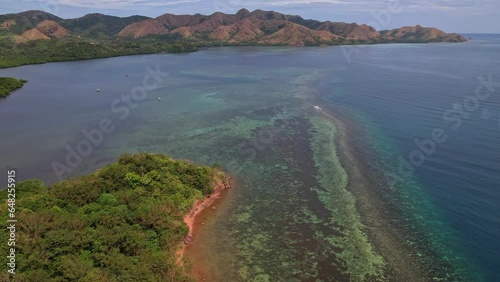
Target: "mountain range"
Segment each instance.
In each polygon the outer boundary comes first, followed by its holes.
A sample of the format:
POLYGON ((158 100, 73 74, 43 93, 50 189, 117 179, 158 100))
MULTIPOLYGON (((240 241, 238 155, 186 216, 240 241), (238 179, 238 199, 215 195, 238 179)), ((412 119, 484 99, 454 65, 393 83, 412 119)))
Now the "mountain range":
POLYGON ((271 11, 256 10, 252 12, 242 9, 235 14, 226 14, 219 12, 209 15, 183 15, 165 14, 155 18, 142 16, 118 17, 100 14, 91 14, 75 19, 64 19, 42 11, 28 11, 16 14, 0 15, 0 39, 7 38, 17 43, 24 43, 36 40, 55 40, 69 38, 113 40, 121 38, 135 40, 164 40, 188 42, 200 46, 223 45, 275 45, 298 46, 335 45, 347 44, 406 43, 449 42, 462 42, 467 41, 465 37, 457 34, 449 34, 435 28, 416 26, 378 31, 369 25, 353 23, 307 20, 299 16, 283 14, 271 11))

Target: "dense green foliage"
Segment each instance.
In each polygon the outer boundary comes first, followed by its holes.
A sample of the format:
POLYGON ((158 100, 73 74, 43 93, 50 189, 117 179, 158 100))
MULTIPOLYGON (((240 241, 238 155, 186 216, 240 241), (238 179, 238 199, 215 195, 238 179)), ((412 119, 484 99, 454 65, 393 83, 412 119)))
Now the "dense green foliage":
POLYGON ((118 39, 106 41, 84 40, 76 39, 54 40, 43 40, 33 41, 22 44, 15 44, 9 39, 0 40, 0 68, 4 68, 30 64, 38 64, 50 62, 83 60, 88 59, 101 58, 130 55, 161 53, 170 53, 191 52, 196 50, 195 46, 180 42, 158 42, 147 40, 118 39))
POLYGON ((0 77, 0 98, 2 98, 6 97, 13 91, 22 87, 27 81, 25 80, 21 80, 13 78, 5 77, 0 77))
POLYGON ((27 11, 22 13, 12 14, 8 14, 0 15, 0 23, 10 20, 15 20, 16 24, 11 26, 8 30, 4 29, 0 29, 0 36, 14 33, 15 34, 20 34, 27 30, 35 27, 39 23, 45 20, 61 21, 62 19, 52 14, 39 11, 27 11))
POLYGON ((148 17, 142 16, 134 16, 122 18, 113 16, 98 14, 89 14, 79 18, 60 21, 61 25, 72 32, 84 37, 103 39, 115 36, 117 34, 128 25, 135 22, 148 19, 148 17))
MULTIPOLYGON (((16 216, 18 220, 16 249, 17 271, 15 281, 134 281, 192 281, 186 274, 186 268, 178 263, 175 253, 188 230, 182 219, 196 199, 213 192, 213 179, 222 175, 217 169, 209 167, 201 167, 182 161, 176 161, 164 155, 138 154, 121 156, 118 161, 93 174, 59 182, 48 188, 37 179, 17 184, 16 216)), ((1 232, 2 254, 8 254, 7 244, 8 232, 1 232)), ((2 255, 1 263, 3 268, 0 280, 7 278, 6 256, 2 255)), ((1 229, 6 230, 6 207, 1 220, 1 229)), ((0 191, 1 197, 7 200, 7 191, 0 191)))

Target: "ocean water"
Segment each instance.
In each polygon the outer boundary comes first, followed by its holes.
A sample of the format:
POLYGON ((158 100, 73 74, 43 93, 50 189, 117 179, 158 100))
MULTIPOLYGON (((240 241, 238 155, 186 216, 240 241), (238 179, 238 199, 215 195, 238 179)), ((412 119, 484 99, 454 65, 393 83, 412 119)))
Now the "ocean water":
MULTIPOLYGON (((378 46, 364 49, 357 60, 350 65, 349 72, 355 75, 343 78, 340 94, 333 93, 322 97, 327 101, 353 110, 367 120, 378 136, 378 149, 385 158, 387 166, 393 166, 394 173, 399 176, 408 174, 396 172, 401 166, 401 157, 409 161, 411 153, 420 148, 416 143, 431 138, 433 130, 439 129, 448 137, 444 143, 436 145, 434 152, 429 156, 425 153, 425 160, 420 166, 414 166, 414 171, 410 177, 403 177, 408 181, 419 188, 439 213, 441 220, 447 223, 456 236, 445 235, 443 239, 449 247, 462 250, 476 265, 475 271, 485 273, 484 280, 499 281, 500 262, 497 257, 500 252, 499 236, 500 232, 500 188, 500 97, 498 93, 500 67, 499 63, 500 35, 473 35, 468 43, 454 45, 442 44, 432 45, 378 46), (492 79, 494 85, 489 93, 484 87, 478 96, 476 91, 483 81, 492 79), (448 114, 457 104, 463 109, 463 114, 448 114), (478 99, 484 93, 485 100, 478 99), (377 83, 363 83, 370 80, 377 83)), ((423 217, 424 223, 431 233, 434 223, 423 217)), ((408 192, 410 202, 418 198, 408 192)), ((433 234, 437 238, 443 234, 433 234)))
MULTIPOLYGON (((219 163, 234 176, 236 185, 216 209, 206 216, 195 234, 195 243, 188 251, 200 276, 212 281, 357 281, 370 279, 418 281, 432 279, 464 281, 499 281, 500 193, 498 187, 500 180, 500 37, 495 35, 468 35, 470 42, 462 44, 413 44, 307 48, 212 48, 189 54, 137 56, 29 66, 0 70, 0 76, 12 76, 29 80, 25 87, 0 102, 0 167, 17 169, 20 179, 39 178, 48 183, 67 177, 88 173, 114 160, 121 154, 143 151, 164 153, 201 164, 219 163), (95 133, 103 120, 112 122, 113 130, 108 133, 95 133), (151 75, 159 68, 159 76, 151 75)), ((6 172, 0 179, 5 184, 6 172)))

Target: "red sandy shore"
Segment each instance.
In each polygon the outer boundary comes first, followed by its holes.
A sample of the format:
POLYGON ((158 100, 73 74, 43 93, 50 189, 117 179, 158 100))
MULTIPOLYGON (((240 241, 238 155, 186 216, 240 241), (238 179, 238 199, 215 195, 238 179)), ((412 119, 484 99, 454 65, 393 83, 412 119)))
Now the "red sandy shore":
POLYGON ((221 198, 223 192, 231 187, 231 178, 227 175, 225 175, 225 178, 217 176, 214 181, 214 188, 213 193, 201 200, 196 200, 188 213, 184 216, 183 220, 189 228, 189 231, 182 245, 177 252, 178 261, 181 262, 184 256, 186 246, 192 244, 194 229, 195 221, 197 217, 200 213, 206 209, 211 207, 217 199, 221 198))

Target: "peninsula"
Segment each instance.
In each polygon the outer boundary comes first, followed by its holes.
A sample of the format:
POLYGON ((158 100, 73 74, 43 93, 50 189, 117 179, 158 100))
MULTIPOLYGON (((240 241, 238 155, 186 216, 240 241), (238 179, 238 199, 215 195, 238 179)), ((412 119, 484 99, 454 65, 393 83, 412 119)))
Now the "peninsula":
MULTIPOLYGON (((25 281, 192 281, 188 274, 188 264, 179 263, 178 250, 184 247, 183 239, 192 232, 183 221, 185 216, 200 208, 201 199, 214 197, 229 186, 229 177, 215 167, 198 166, 188 162, 175 160, 165 155, 140 153, 133 155, 124 154, 114 163, 92 174, 62 181, 47 188, 40 180, 30 180, 16 184, 16 214, 23 219, 16 229, 21 234, 16 245, 16 280, 25 281)), ((2 213, 2 228, 7 228, 8 213, 2 213)), ((7 243, 9 233, 1 231, 0 238, 7 243)), ((4 282, 10 280, 6 271, 0 276, 4 282)), ((9 192, 5 189, 0 191, 0 195, 6 199, 9 192)), ((6 244, 0 249, 7 254, 10 247, 6 244)), ((4 256, 2 263, 7 264, 9 259, 4 256)))
POLYGON ((11 92, 12 92, 22 87, 27 81, 25 80, 7 77, 0 77, 0 98, 4 98, 11 94, 11 92))

